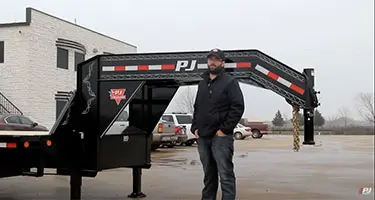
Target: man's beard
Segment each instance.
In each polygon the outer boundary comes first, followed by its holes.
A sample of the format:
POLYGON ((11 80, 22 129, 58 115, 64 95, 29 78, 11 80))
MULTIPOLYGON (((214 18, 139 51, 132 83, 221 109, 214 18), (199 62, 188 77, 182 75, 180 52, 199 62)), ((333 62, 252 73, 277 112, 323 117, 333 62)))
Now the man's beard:
POLYGON ((209 68, 209 72, 212 74, 216 74, 215 75, 220 73, 223 69, 223 67, 222 66, 218 66, 212 65, 208 67, 209 68), (210 67, 212 66, 213 68, 210 67))

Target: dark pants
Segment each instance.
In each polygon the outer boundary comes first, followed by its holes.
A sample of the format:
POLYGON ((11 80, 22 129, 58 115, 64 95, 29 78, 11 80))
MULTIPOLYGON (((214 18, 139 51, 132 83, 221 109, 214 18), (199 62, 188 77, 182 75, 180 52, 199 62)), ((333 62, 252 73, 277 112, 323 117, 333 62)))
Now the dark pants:
POLYGON ((220 179, 222 194, 222 200, 234 200, 236 196, 236 178, 234 172, 233 158, 234 150, 234 141, 233 136, 229 135, 227 136, 215 136, 212 138, 204 138, 200 137, 198 140, 198 149, 204 172, 204 187, 202 191, 202 200, 216 200, 216 197, 218 189, 218 175, 220 179))

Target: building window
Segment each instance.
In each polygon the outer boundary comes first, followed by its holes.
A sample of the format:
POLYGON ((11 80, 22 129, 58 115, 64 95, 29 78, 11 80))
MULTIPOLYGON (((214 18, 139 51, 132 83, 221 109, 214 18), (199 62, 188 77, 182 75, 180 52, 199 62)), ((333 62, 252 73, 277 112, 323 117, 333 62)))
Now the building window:
POLYGON ((5 56, 4 49, 4 41, 0 41, 0 63, 4 63, 4 54, 5 56))
POLYGON ((57 67, 59 68, 66 69, 70 68, 68 66, 69 61, 68 56, 69 58, 69 54, 68 50, 60 48, 57 48, 57 67))
POLYGON ((75 71, 77 71, 78 64, 84 61, 85 59, 85 55, 81 53, 77 52, 75 52, 75 71))
POLYGON ((64 108, 70 97, 70 96, 69 92, 61 91, 57 91, 56 95, 55 93, 56 109, 56 120, 57 120, 64 108))

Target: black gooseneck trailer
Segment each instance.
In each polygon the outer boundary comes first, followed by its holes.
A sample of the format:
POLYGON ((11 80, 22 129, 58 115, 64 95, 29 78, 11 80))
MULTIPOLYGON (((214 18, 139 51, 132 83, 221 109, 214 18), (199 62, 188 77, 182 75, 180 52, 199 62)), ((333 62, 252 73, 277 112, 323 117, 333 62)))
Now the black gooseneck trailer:
MULTIPOLYGON (((201 79, 200 74, 207 69, 206 58, 207 52, 199 51, 194 52, 146 53, 108 55, 99 55, 79 64, 77 74, 77 88, 70 95, 59 117, 48 135, 36 136, 24 136, 0 135, 0 143, 14 143, 13 148, 0 148, 0 155, 5 162, 0 163, 0 177, 27 175, 34 176, 43 176, 46 168, 56 169, 58 175, 68 175, 71 179, 71 199, 81 199, 81 191, 82 177, 95 177, 100 170, 124 167, 133 169, 133 191, 128 197, 145 197, 141 190, 141 169, 151 168, 151 153, 152 131, 173 97, 179 86, 197 84, 201 79), (129 125, 120 135, 105 135, 115 120, 128 104, 129 106, 129 125), (37 173, 31 173, 29 168, 37 168, 37 173)), ((310 145, 315 144, 314 139, 313 113, 315 108, 319 106, 314 85, 313 69, 304 69, 303 73, 297 71, 267 55, 257 50, 229 50, 225 52, 227 58, 225 70, 243 83, 274 91, 285 99, 290 104, 303 109, 305 123, 303 144, 310 145)))

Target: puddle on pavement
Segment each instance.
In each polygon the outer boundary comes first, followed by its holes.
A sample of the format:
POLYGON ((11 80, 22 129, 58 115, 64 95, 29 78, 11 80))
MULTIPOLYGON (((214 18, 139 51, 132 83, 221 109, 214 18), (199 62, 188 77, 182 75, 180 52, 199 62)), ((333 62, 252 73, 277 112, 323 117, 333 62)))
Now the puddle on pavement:
POLYGON ((165 166, 177 168, 183 168, 187 166, 194 166, 199 165, 201 164, 199 160, 194 159, 190 159, 182 157, 170 157, 168 158, 156 158, 152 159, 152 161, 153 165, 160 166, 165 166))
MULTIPOLYGON (((181 148, 175 148, 171 150, 164 150, 162 149, 157 151, 152 154, 152 161, 153 165, 160 166, 164 166, 177 168, 181 168, 185 169, 185 167, 190 166, 200 166, 201 164, 198 153, 194 151, 191 151, 191 147, 186 149, 183 147, 181 148), (181 156, 181 153, 183 153, 183 156, 181 156), (180 156, 176 156, 176 154, 178 155, 180 156)), ((238 153, 235 153, 234 158, 235 159, 239 158, 242 159, 247 158, 251 152, 242 152, 238 153)))

